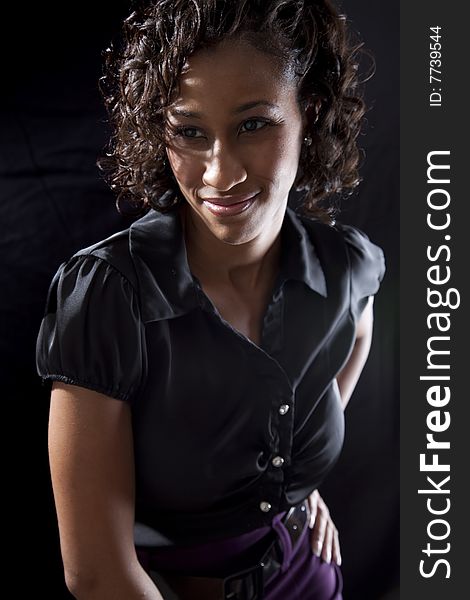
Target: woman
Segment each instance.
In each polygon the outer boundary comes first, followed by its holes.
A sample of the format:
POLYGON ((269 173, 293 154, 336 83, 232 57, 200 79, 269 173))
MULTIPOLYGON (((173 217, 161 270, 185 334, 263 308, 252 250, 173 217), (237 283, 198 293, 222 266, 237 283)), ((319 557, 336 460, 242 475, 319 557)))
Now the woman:
POLYGON ((328 1, 157 1, 148 4, 125 20, 124 46, 108 55, 104 93, 115 131, 108 157, 100 163, 119 197, 148 212, 127 229, 75 254, 61 265, 52 281, 37 344, 37 369, 44 381, 53 379, 48 446, 67 586, 78 599, 154 598, 305 600, 341 599, 338 534, 316 489, 338 458, 343 438, 343 413, 369 352, 373 321, 372 299, 384 274, 383 252, 357 229, 333 223, 333 210, 319 207, 318 200, 358 184, 356 139, 365 107, 357 94, 354 50, 348 45, 343 18, 328 1), (290 189, 305 190, 302 216, 286 206, 290 189))

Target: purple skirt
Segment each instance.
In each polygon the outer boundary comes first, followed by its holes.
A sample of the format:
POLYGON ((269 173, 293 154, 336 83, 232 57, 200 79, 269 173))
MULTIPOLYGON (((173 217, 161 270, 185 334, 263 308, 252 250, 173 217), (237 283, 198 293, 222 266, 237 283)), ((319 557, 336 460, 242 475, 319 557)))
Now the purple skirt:
POLYGON ((264 584, 264 600, 342 600, 342 592, 343 582, 340 568, 335 562, 325 563, 312 552, 310 543, 311 529, 307 526, 293 549, 287 530, 281 520, 285 516, 284 512, 275 516, 270 526, 260 528, 236 537, 195 546, 181 547, 136 547, 139 562, 147 572, 160 570, 177 571, 194 575, 200 573, 206 576, 208 572, 237 571, 232 567, 243 558, 246 562, 247 556, 260 556, 260 549, 267 546, 273 535, 277 536, 282 551, 283 561, 280 571, 264 584))

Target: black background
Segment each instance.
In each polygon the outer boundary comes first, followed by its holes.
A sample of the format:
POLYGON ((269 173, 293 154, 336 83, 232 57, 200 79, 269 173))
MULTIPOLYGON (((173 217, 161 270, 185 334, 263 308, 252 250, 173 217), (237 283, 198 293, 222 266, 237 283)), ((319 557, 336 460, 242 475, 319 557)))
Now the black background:
MULTIPOLYGON (((101 51, 106 48, 128 10, 129 2, 100 3, 100 8, 84 2, 63 4, 59 9, 48 3, 32 6, 25 4, 4 16, 8 36, 4 52, 0 153, 1 169, 1 293, 0 300, 2 333, 0 337, 5 403, 12 411, 4 421, 4 439, 9 439, 6 452, 9 482, 5 515, 13 526, 8 545, 12 568, 5 573, 22 597, 69 598, 63 580, 56 521, 49 476, 47 450, 48 388, 42 388, 35 367, 35 344, 50 280, 61 262, 78 250, 130 225, 132 219, 117 214, 112 194, 101 179, 94 162, 104 147, 108 133, 97 83, 101 70, 101 51)), ((375 303, 375 326, 372 352, 346 413, 347 433, 342 457, 322 489, 341 535, 346 600, 375 600, 396 597, 391 590, 398 589, 399 501, 398 282, 399 252, 399 3, 381 3, 370 0, 349 0, 341 4, 353 25, 376 58, 376 73, 365 89, 368 106, 367 126, 360 142, 365 151, 363 182, 353 197, 343 202, 343 211, 338 220, 359 226, 384 250, 388 269, 375 303)))

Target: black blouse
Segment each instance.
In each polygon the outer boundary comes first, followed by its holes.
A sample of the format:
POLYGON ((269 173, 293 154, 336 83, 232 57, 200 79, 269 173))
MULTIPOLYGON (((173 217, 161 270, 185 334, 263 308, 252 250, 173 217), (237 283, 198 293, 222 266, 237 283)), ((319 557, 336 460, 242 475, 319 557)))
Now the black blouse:
POLYGON ((281 268, 263 321, 262 340, 259 346, 229 325, 220 315, 189 269, 179 212, 161 214, 152 209, 130 227, 78 252, 61 264, 51 283, 36 346, 37 371, 43 381, 59 380, 89 388, 130 403, 132 411, 136 477, 136 522, 157 532, 157 545, 196 543, 237 535, 269 523, 273 515, 305 499, 321 482, 337 460, 343 443, 344 423, 336 377, 352 351, 356 324, 369 296, 376 293, 386 270, 382 250, 357 228, 339 224, 329 226, 298 215, 288 207, 281 232, 281 268))

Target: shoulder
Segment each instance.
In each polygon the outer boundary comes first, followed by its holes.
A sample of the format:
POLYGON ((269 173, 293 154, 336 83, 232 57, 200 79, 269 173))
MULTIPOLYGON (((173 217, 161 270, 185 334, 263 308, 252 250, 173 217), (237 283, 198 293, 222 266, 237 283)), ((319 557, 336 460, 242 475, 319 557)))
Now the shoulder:
POLYGON ((83 263, 94 264, 101 267, 97 272, 119 275, 124 279, 135 289, 137 289, 137 282, 132 257, 130 251, 130 227, 103 239, 87 247, 82 248, 77 251, 67 260, 62 264, 77 269, 83 263))
POLYGON ((79 311, 83 314, 92 310, 96 315, 103 314, 105 306, 107 311, 123 309, 127 306, 132 306, 136 311, 140 304, 137 282, 129 250, 129 230, 127 229, 116 233, 92 245, 80 249, 60 263, 49 284, 44 315, 54 314, 59 310, 59 318, 77 320, 79 311))
POLYGON ((382 249, 372 242, 366 233, 357 227, 345 224, 340 222, 335 222, 332 226, 312 218, 302 215, 297 215, 312 241, 319 245, 324 244, 329 245, 343 246, 347 249, 348 253, 356 253, 369 254, 374 256, 383 255, 382 249))
POLYGON ((385 259, 383 251, 378 245, 371 241, 368 235, 357 227, 338 222, 332 226, 304 216, 299 217, 319 257, 324 269, 331 272, 336 277, 342 273, 349 278, 352 298, 359 298, 375 294, 378 290, 386 270, 385 259))
POLYGON ((358 228, 353 226, 340 223, 336 223, 334 228, 342 235, 348 251, 351 274, 353 280, 363 279, 365 287, 370 287, 370 294, 375 293, 378 289, 379 285, 383 279, 386 270, 384 254, 382 248, 370 240, 369 236, 365 232, 358 228))
POLYGON ((342 273, 346 274, 349 268, 349 253, 347 247, 347 239, 341 229, 304 215, 295 215, 297 216, 309 242, 313 246, 314 252, 318 257, 324 270, 331 272, 332 276, 337 277, 342 273))

